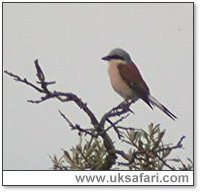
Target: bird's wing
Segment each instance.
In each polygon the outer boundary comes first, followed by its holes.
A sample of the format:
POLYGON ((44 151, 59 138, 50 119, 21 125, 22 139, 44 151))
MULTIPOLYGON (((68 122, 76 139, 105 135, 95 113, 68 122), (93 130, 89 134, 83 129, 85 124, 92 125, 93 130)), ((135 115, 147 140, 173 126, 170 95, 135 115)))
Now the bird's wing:
POLYGON ((120 74, 122 78, 129 86, 138 96, 140 98, 145 102, 152 108, 152 107, 149 101, 148 97, 149 93, 149 89, 142 77, 139 71, 134 63, 130 64, 119 64, 118 66, 119 74, 120 74))

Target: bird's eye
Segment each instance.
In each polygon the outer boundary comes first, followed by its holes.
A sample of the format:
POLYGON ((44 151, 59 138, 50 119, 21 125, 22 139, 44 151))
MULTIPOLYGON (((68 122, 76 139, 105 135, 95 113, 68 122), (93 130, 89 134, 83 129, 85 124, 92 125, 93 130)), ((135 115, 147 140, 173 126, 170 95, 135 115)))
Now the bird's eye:
POLYGON ((112 59, 124 60, 124 58, 118 55, 113 55, 109 57, 112 59))

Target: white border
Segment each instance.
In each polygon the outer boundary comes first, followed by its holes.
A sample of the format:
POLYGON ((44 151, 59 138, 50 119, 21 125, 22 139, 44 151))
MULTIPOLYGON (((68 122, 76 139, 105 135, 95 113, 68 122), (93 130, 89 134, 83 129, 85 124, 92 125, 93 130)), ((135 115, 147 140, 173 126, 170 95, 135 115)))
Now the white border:
POLYGON ((53 186, 62 185, 69 186, 67 185, 80 186, 86 185, 93 186, 107 186, 111 185, 130 186, 136 186, 140 185, 147 186, 156 185, 160 186, 164 185, 171 186, 177 185, 184 186, 182 185, 189 186, 193 186, 193 171, 3 171, 3 186, 19 186, 24 185, 22 186, 33 185, 44 185, 53 186), (84 180, 80 181, 76 181, 78 177, 80 180, 80 176, 84 180), (88 181, 87 178, 94 179, 93 181, 88 181), (102 179, 99 180, 100 177, 106 179, 102 180, 102 179))

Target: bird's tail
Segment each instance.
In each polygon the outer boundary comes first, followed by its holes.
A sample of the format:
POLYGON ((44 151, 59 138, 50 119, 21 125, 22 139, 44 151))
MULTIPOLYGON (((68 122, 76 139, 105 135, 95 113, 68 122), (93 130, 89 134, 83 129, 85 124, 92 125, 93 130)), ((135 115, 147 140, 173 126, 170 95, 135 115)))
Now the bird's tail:
POLYGON ((157 100, 152 96, 150 94, 148 97, 151 104, 155 105, 157 107, 172 119, 174 120, 178 118, 173 114, 163 105, 157 100))

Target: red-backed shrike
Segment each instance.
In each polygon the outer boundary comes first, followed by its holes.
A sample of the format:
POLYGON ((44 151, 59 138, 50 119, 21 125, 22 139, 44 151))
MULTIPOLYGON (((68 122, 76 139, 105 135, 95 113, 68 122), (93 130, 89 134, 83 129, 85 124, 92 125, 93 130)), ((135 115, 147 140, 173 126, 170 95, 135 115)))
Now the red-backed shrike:
POLYGON ((138 69, 127 52, 121 49, 117 48, 113 50, 112 50, 109 54, 101 59, 106 60, 107 60, 109 64, 108 72, 112 86, 113 86, 114 90, 126 100, 132 99, 134 102, 141 98, 146 104, 153 109, 152 105, 156 106, 167 115, 174 120, 178 117, 171 113, 168 109, 152 96, 150 94, 149 88, 143 79, 138 69))

